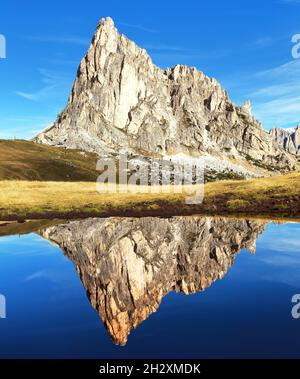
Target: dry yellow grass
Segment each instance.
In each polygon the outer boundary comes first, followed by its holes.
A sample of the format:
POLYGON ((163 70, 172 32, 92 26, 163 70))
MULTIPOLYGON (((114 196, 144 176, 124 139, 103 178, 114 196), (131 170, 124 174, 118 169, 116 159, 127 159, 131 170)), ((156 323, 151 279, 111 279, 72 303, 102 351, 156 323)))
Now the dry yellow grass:
POLYGON ((96 215, 134 212, 141 215, 150 211, 157 212, 157 214, 174 213, 217 213, 221 214, 234 212, 239 213, 244 212, 254 214, 275 213, 292 213, 297 216, 300 209, 300 173, 294 173, 288 175, 257 179, 245 181, 224 181, 212 183, 205 185, 205 199, 203 204, 190 206, 185 204, 187 194, 177 193, 99 193, 96 189, 96 183, 84 182, 45 182, 23 181, 0 181, 0 218, 5 219, 17 215, 23 217, 29 217, 34 214, 46 216, 78 214, 96 215))
POLYGON ((213 196, 217 194, 224 193, 231 193, 237 196, 254 196, 258 198, 262 197, 265 198, 266 194, 272 192, 276 195, 280 195, 284 194, 287 195, 291 195, 300 194, 300 173, 290 173, 292 174, 273 176, 265 178, 260 178, 249 180, 234 181, 230 180, 226 181, 222 181, 215 183, 210 183, 205 186, 205 190, 206 196, 213 196))
POLYGON ((171 197, 173 201, 184 200, 184 194, 156 193, 136 193, 135 189, 131 188, 132 192, 124 193, 99 193, 96 188, 96 183, 84 182, 49 182, 27 181, 0 181, 0 215, 3 216, 15 213, 18 214, 53 212, 71 212, 78 211, 87 212, 93 210, 101 211, 111 207, 117 208, 131 206, 146 202, 155 204, 156 201, 165 200, 171 197))

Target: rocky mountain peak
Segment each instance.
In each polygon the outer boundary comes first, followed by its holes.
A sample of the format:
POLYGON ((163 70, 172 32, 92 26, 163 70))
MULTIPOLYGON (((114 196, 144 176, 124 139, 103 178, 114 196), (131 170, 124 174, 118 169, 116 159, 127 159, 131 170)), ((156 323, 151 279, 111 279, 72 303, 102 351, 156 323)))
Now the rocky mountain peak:
POLYGON ((270 131, 270 135, 271 135, 274 141, 276 141, 279 146, 287 151, 292 154, 300 155, 300 125, 298 125, 294 128, 284 129, 279 128, 275 128, 270 131))
POLYGON ((204 157, 208 165, 218 170, 222 167, 232 171, 240 171, 251 175, 261 175, 269 172, 289 170, 297 167, 297 162, 294 157, 279 147, 251 114, 249 101, 242 107, 236 106, 229 98, 227 93, 215 79, 210 78, 194 67, 179 65, 164 71, 154 64, 146 51, 117 31, 112 18, 101 19, 91 44, 86 55, 82 60, 66 108, 60 113, 52 126, 37 136, 33 141, 69 148, 74 148, 103 155, 117 155, 121 152, 128 152, 133 155, 162 157, 182 154, 195 157, 204 157))
POLYGON ((100 19, 99 23, 99 27, 104 27, 113 28, 115 27, 113 19, 111 17, 108 17, 100 19))

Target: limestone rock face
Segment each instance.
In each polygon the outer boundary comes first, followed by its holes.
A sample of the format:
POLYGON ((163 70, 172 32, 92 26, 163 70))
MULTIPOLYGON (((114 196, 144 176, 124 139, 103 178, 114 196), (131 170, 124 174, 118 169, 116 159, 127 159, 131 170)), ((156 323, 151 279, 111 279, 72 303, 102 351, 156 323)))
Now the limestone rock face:
POLYGON ((299 125, 294 129, 285 129, 275 128, 270 131, 270 134, 274 140, 278 143, 278 145, 287 151, 292 154, 300 155, 300 125, 299 125))
POLYGON ((154 65, 147 52, 118 32, 110 18, 101 20, 86 56, 82 59, 67 105, 52 126, 37 136, 33 141, 69 148, 75 148, 104 155, 116 155, 123 151, 142 156, 158 156, 184 154, 196 157, 205 154, 225 160, 238 162, 252 171, 259 171, 263 167, 268 171, 290 170, 297 166, 295 159, 277 145, 269 134, 264 131, 260 123, 251 116, 251 104, 247 101, 243 107, 235 106, 217 81, 208 77, 195 68, 178 65, 164 71, 154 65), (263 163, 254 165, 259 161, 263 163))
POLYGON ((247 248, 251 253, 255 253, 255 240, 266 226, 264 222, 205 217, 176 217, 168 219, 154 218, 127 218, 87 219, 47 228, 39 232, 43 237, 59 246, 75 265, 92 304, 99 314, 114 342, 122 345, 126 344, 130 332, 157 310, 164 296, 172 291, 190 294, 203 290, 225 275, 229 267, 233 264, 235 256, 241 249, 247 248))

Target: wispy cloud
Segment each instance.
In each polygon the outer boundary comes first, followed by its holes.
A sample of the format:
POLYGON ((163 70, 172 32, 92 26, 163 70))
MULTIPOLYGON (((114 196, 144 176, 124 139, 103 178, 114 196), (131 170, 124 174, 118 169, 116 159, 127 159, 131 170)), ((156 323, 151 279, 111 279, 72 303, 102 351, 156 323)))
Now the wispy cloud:
POLYGON ((253 112, 254 116, 264 123, 266 128, 293 126, 299 123, 300 119, 300 60, 293 60, 284 64, 254 73, 240 75, 233 80, 238 84, 238 91, 243 94, 244 99, 247 98, 251 99, 253 112))
POLYGON ((56 282, 56 279, 54 275, 48 270, 40 270, 30 275, 25 278, 25 281, 31 281, 37 279, 44 279, 56 282))
POLYGON ((38 69, 41 76, 41 81, 44 86, 40 89, 36 91, 30 92, 24 91, 19 90, 15 92, 17 95, 28 100, 37 102, 46 100, 53 96, 57 96, 58 90, 59 89, 66 85, 70 85, 71 80, 70 76, 63 72, 45 69, 38 69))
POLYGON ((148 27, 143 26, 143 25, 127 23, 125 22, 119 22, 118 24, 126 27, 135 29, 149 33, 158 33, 158 30, 153 29, 148 27))
POLYGON ((284 84, 272 85, 260 88, 254 92, 250 94, 250 97, 254 97, 263 96, 267 97, 268 96, 272 97, 277 96, 282 96, 287 95, 292 92, 299 93, 300 95, 300 83, 282 83, 284 84))
POLYGON ((82 37, 78 36, 29 36, 24 38, 37 42, 48 43, 69 44, 88 46, 91 42, 89 38, 82 37))
POLYGON ((279 98, 269 101, 263 102, 255 107, 255 112, 258 117, 259 118, 267 121, 268 125, 275 127, 275 126, 282 127, 292 124, 298 124, 300 120, 300 96, 295 97, 279 98))
POLYGON ((258 48, 262 48, 270 46, 273 44, 274 40, 272 37, 266 36, 257 39, 248 45, 251 47, 258 48))
POLYGON ((53 86, 48 86, 38 91, 30 93, 21 91, 16 91, 16 94, 21 97, 22 97, 28 100, 35 101, 40 101, 48 98, 52 91, 56 88, 57 88, 57 85, 51 85, 53 86))
POLYGON ((267 70, 257 72, 255 75, 258 77, 278 78, 278 76, 287 78, 296 77, 294 76, 300 74, 300 60, 293 60, 289 62, 276 67, 271 68, 267 70))
MULTIPOLYGON (((51 124, 55 119, 57 115, 64 105, 73 81, 73 75, 67 70, 63 71, 59 70, 39 69, 38 72, 40 76, 40 84, 39 88, 33 91, 33 90, 24 89, 15 91, 15 95, 27 102, 38 103, 40 107, 43 107, 43 116, 35 117, 36 111, 31 110, 37 107, 33 104, 28 107, 28 113, 23 116, 6 118, 0 118, 0 138, 31 138, 39 132, 51 124)), ((24 106, 27 106, 25 102, 24 106)))
POLYGON ((297 125, 300 121, 300 60, 293 60, 284 64, 267 69, 252 73, 250 72, 238 73, 224 80, 225 88, 231 93, 235 93, 235 98, 241 105, 246 99, 250 99, 252 103, 252 111, 254 116, 263 123, 265 128, 268 130, 274 127, 292 127, 297 125))

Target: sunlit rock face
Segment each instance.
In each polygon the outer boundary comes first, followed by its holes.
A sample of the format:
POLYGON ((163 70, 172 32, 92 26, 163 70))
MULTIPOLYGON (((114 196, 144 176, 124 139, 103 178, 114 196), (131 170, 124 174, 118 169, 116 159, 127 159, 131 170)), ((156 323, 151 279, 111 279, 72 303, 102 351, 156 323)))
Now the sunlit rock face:
POLYGON ((298 155, 300 155, 300 125, 299 125, 295 128, 287 129, 275 128, 270 131, 270 134, 274 140, 278 143, 279 146, 283 148, 290 153, 298 155))
MULTIPOLYGON (((232 161, 252 173, 265 173, 269 171, 289 170, 297 166, 297 161, 288 153, 279 147, 251 114, 251 105, 248 100, 242 108, 234 105, 226 92, 216 80, 207 76, 196 68, 179 65, 164 71, 155 65, 146 51, 118 32, 111 18, 101 20, 86 55, 80 64, 75 82, 66 107, 51 126, 35 138, 36 142, 93 152, 103 155, 113 155, 123 151, 142 156, 160 156, 182 154, 195 157, 206 154, 227 163, 227 169, 237 170, 232 161), (264 164, 257 164, 258 160, 264 164)), ((215 162, 213 168, 219 169, 215 162)))
POLYGON ((254 254, 256 237, 264 230, 266 223, 255 221, 247 221, 221 218, 199 217, 176 217, 168 219, 154 218, 125 218, 91 219, 73 222, 44 229, 40 233, 43 237, 59 246, 75 265, 92 304, 99 314, 115 344, 125 345, 131 330, 136 327, 158 309, 163 297, 172 291, 190 294, 203 290, 225 275, 229 267, 233 264, 236 254, 244 248, 254 254))

